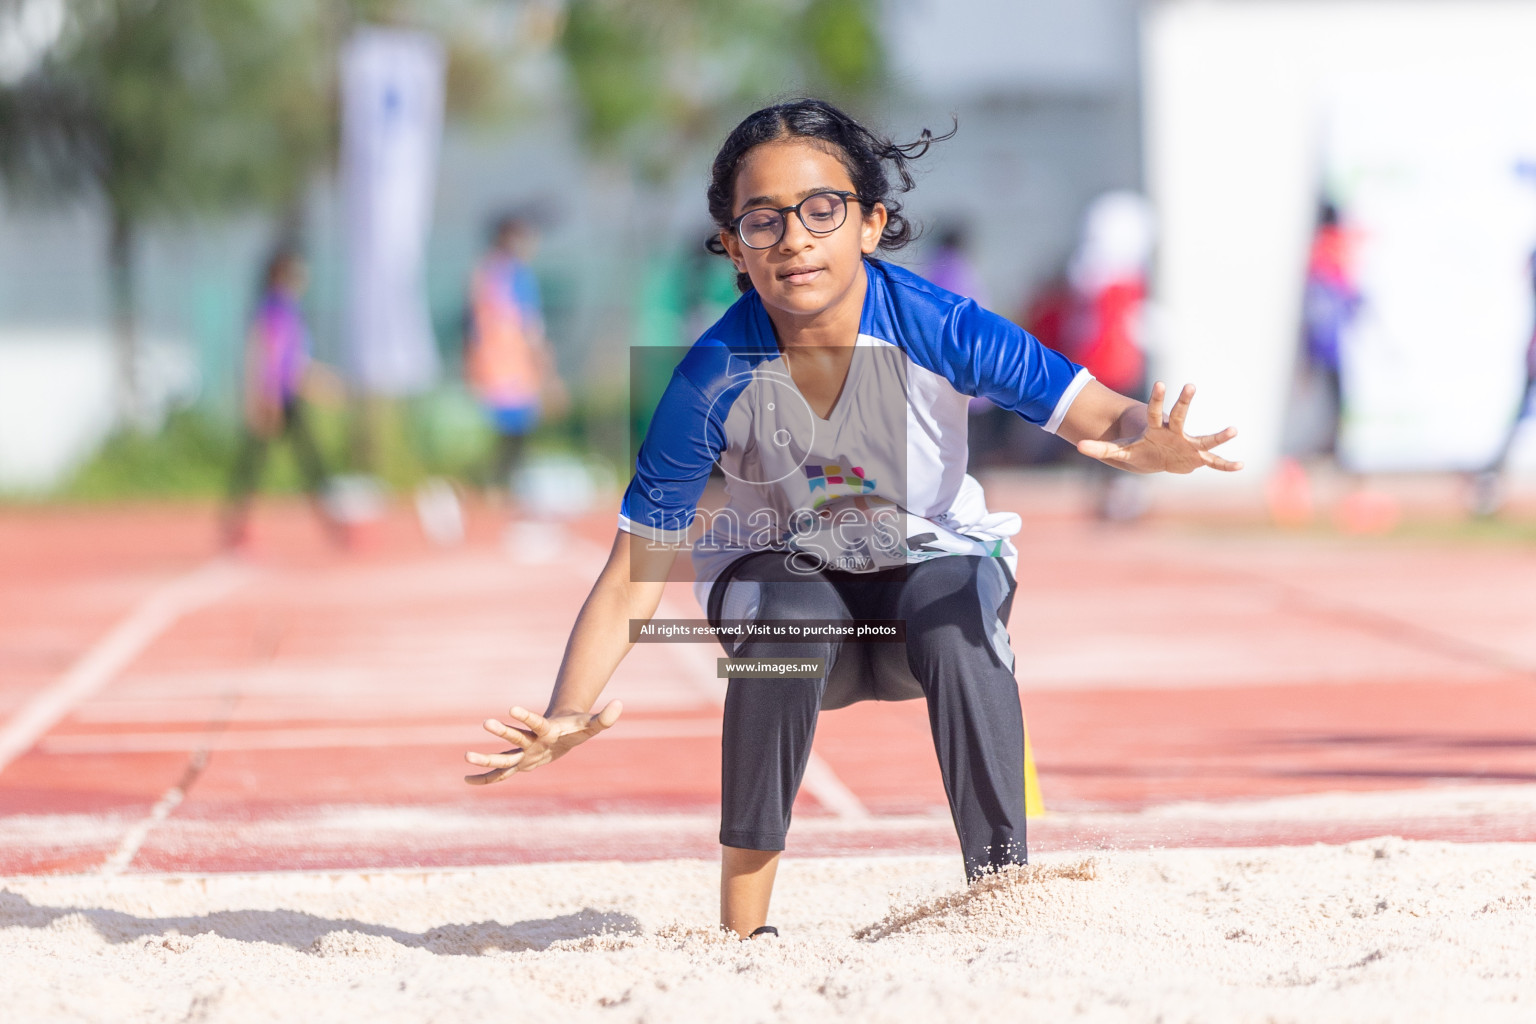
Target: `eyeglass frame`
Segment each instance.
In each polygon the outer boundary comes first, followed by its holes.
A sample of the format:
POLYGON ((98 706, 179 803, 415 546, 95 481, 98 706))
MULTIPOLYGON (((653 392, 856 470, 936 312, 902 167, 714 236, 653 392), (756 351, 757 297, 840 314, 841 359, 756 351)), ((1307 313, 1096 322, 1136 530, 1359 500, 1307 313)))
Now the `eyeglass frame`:
POLYGON ((729 227, 743 245, 755 251, 762 251, 773 247, 782 241, 788 228, 788 213, 793 212, 807 232, 817 237, 824 237, 838 230, 847 223, 846 208, 850 200, 863 203, 864 199, 855 192, 842 190, 822 189, 803 198, 799 203, 781 208, 755 207, 746 211, 729 223, 729 227), (845 215, 844 220, 835 227, 824 231, 818 231, 807 225, 801 213, 801 207, 810 200, 828 194, 838 196, 843 202, 845 215), (779 214, 783 227, 775 240, 767 245, 759 247, 747 242, 741 230, 741 224, 748 216, 762 212, 773 212, 779 214))

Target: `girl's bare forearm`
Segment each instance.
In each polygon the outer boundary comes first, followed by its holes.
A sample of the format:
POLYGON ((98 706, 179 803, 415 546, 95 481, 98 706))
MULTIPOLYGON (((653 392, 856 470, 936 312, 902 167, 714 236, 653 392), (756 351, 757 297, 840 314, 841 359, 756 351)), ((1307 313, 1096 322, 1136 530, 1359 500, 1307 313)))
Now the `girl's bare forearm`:
POLYGON ((577 617, 568 641, 545 716, 588 712, 594 706, 615 670, 633 645, 628 638, 630 619, 649 620, 659 605, 664 586, 663 582, 634 582, 611 570, 611 565, 598 579, 577 617))
POLYGON ((1147 426, 1146 405, 1110 390, 1095 380, 1090 382, 1074 400, 1058 431, 1059 436, 1074 444, 1086 440, 1113 442, 1131 440, 1145 433, 1147 426))

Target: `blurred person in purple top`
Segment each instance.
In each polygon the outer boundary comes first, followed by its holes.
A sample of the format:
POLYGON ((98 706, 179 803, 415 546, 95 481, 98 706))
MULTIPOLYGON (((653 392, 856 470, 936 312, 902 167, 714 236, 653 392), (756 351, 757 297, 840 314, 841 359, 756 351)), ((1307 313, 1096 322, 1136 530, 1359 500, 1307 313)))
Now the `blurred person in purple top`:
POLYGON ((923 271, 923 276, 932 283, 946 290, 967 298, 971 298, 984 305, 986 301, 974 263, 969 254, 969 237, 966 229, 957 223, 944 226, 936 235, 934 249, 923 271))
MULTIPOLYGON (((985 299, 979 277, 970 254, 970 237, 966 226, 956 222, 942 224, 936 233, 933 247, 922 269, 922 275, 930 282, 948 291, 985 305, 985 299)), ((1005 447, 1012 416, 1007 411, 1001 410, 986 398, 977 396, 970 399, 968 409, 971 420, 971 452, 979 465, 988 460, 994 450, 1005 447)))
POLYGON ((302 393, 312 368, 309 333, 299 304, 307 285, 307 271, 300 254, 284 246, 268 260, 261 292, 246 340, 244 367, 244 420, 246 431, 233 471, 223 525, 224 542, 233 548, 247 543, 250 502, 265 463, 270 442, 281 437, 289 440, 307 489, 332 539, 340 540, 339 527, 321 503, 328 477, 307 419, 302 393))

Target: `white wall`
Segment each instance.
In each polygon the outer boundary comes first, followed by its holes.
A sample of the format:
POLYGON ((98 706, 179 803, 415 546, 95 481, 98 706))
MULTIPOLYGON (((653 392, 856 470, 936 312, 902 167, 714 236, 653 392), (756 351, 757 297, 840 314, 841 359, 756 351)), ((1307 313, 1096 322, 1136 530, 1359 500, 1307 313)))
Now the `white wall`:
MULTIPOLYGON (((8 329, 0 334, 0 492, 41 492, 61 482, 95 452, 117 423, 117 368, 109 336, 103 331, 60 329, 8 329)), ((143 347, 139 380, 153 417, 162 416, 171 402, 187 399, 196 389, 194 362, 184 347, 149 340, 143 347)))
MULTIPOLYGON (((1176 385, 1189 379, 1201 385, 1192 427, 1203 430, 1233 422, 1243 431, 1229 448, 1260 475, 1279 454, 1283 410, 1298 333, 1299 297, 1323 159, 1326 108, 1360 76, 1536 82, 1536 3, 1513 0, 1418 2, 1414 0, 1166 0, 1147 9, 1143 26, 1146 179, 1162 225, 1154 289, 1168 324, 1162 372, 1176 385)), ((1431 406, 1437 397, 1427 393, 1416 398, 1431 406)))

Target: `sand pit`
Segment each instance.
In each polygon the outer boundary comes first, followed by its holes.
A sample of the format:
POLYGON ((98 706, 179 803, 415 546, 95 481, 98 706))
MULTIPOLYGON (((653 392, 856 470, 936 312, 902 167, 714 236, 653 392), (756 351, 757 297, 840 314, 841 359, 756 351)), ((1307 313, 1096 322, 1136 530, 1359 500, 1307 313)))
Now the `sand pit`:
POLYGON ((1164 850, 1040 856, 1028 870, 964 890, 955 857, 785 859, 773 915, 783 937, 742 944, 712 930, 717 867, 711 862, 583 863, 453 871, 225 876, 28 877, 0 879, 0 956, 6 1019, 139 1021, 820 1020, 1379 1021, 1536 1018, 1536 847, 1516 844, 1453 844, 1382 838, 1343 845, 1243 850, 1164 850))

